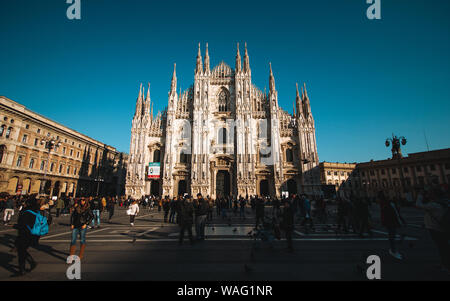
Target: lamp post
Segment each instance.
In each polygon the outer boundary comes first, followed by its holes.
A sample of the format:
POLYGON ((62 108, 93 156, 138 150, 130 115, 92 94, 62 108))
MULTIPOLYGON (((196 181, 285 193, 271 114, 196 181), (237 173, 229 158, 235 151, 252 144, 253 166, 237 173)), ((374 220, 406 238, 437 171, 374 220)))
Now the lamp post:
POLYGON ((97 191, 96 196, 98 196, 99 192, 99 188, 100 182, 104 182, 104 179, 98 176, 95 180, 96 183, 97 181, 97 191))
POLYGON ((47 176, 48 165, 50 160, 51 150, 61 145, 61 143, 59 139, 52 138, 48 139, 46 138, 42 138, 41 143, 44 147, 44 148, 48 150, 48 156, 47 163, 45 166, 44 173, 44 177, 40 187, 40 191, 39 194, 45 194, 46 174, 47 176))
MULTIPOLYGON (((403 157, 401 151, 401 145, 405 145, 407 142, 406 138, 403 136, 398 137, 393 134, 392 133, 392 138, 387 138, 385 142, 385 146, 388 147, 392 144, 392 159, 397 159, 399 171, 400 173, 400 184, 402 189, 404 190, 405 188, 405 182, 404 178, 403 169, 401 165, 401 160, 403 157)), ((397 195, 399 195, 398 192, 397 195)))

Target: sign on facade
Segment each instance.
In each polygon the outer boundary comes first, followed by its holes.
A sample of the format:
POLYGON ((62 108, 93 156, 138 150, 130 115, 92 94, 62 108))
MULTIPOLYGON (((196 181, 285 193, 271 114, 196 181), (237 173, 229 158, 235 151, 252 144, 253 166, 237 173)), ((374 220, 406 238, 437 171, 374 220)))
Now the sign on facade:
POLYGON ((159 179, 160 177, 160 163, 158 162, 152 162, 154 163, 149 163, 148 172, 148 178, 151 179, 159 179))

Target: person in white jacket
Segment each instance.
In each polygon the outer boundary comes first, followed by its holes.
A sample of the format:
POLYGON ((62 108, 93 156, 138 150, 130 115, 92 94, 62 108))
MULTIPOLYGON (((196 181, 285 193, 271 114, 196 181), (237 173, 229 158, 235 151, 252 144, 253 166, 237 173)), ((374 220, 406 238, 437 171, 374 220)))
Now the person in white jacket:
POLYGON ((135 218, 139 212, 139 205, 138 205, 136 200, 133 200, 132 203, 129 208, 127 212, 130 217, 130 225, 133 226, 134 226, 134 222, 135 218))

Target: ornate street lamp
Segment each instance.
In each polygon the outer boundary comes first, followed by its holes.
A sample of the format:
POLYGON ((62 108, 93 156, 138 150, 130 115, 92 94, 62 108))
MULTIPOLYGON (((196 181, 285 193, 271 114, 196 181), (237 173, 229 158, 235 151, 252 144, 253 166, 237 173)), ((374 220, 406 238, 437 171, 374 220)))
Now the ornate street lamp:
POLYGON ((385 142, 386 147, 389 147, 391 143, 392 145, 392 150, 391 148, 392 153, 392 157, 393 159, 397 158, 399 159, 403 157, 401 151, 401 145, 405 145, 407 142, 406 138, 402 136, 398 137, 393 135, 392 133, 392 138, 387 138, 385 142))
POLYGON ((45 194, 46 175, 47 175, 48 165, 50 162, 50 158, 51 150, 55 148, 55 147, 59 147, 61 144, 60 140, 58 139, 52 138, 50 139, 42 138, 41 143, 44 147, 44 148, 48 150, 48 156, 47 163, 45 166, 44 177, 42 182, 41 183, 40 190, 39 194, 45 194))

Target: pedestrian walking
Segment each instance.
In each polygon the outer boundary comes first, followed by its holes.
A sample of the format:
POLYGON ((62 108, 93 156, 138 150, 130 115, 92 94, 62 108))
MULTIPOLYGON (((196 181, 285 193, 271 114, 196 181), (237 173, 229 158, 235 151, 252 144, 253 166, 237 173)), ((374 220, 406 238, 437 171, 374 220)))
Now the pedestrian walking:
POLYGON ((15 203, 13 197, 11 196, 6 199, 4 213, 3 222, 4 220, 4 225, 8 225, 11 220, 11 219, 15 212, 14 213, 15 203))
POLYGON ((282 212, 282 216, 281 227, 284 230, 287 242, 287 247, 290 252, 294 251, 293 250, 292 236, 294 229, 294 212, 289 201, 286 200, 284 203, 284 207, 282 212))
POLYGON ((169 214, 170 210, 170 201, 167 196, 164 200, 163 204, 164 218, 164 223, 167 223, 168 221, 169 214))
POLYGON ((130 225, 133 226, 134 226, 135 217, 136 217, 139 212, 139 206, 136 200, 133 200, 132 203, 127 211, 127 215, 131 216, 130 217, 130 225))
POLYGON ((97 223, 97 228, 100 228, 100 213, 102 206, 102 204, 100 198, 96 197, 95 198, 91 197, 90 198, 90 207, 94 216, 93 220, 92 218, 92 223, 91 228, 95 228, 95 224, 97 223))
POLYGON ((179 221, 180 230, 179 239, 179 245, 182 245, 185 231, 187 231, 191 244, 195 243, 194 242, 192 234, 192 228, 193 220, 194 208, 189 196, 185 196, 187 197, 183 198, 179 205, 179 216, 180 214, 179 221))
POLYGON ((265 203, 263 199, 262 198, 258 198, 255 203, 255 204, 256 217, 255 228, 257 228, 260 222, 263 223, 264 223, 265 205, 265 203))
POLYGON ((450 238, 449 219, 449 201, 448 194, 446 195, 440 188, 436 188, 433 193, 426 193, 422 192, 417 196, 416 207, 424 211, 424 221, 425 227, 428 231, 431 238, 437 247, 441 261, 441 269, 447 273, 450 273, 450 247, 449 242, 450 238))
POLYGON ((18 235, 15 242, 15 250, 17 251, 19 268, 18 272, 12 275, 12 277, 16 277, 24 275, 27 272, 31 272, 37 265, 36 261, 33 258, 27 251, 30 246, 36 246, 38 242, 38 235, 33 235, 31 229, 34 228, 38 212, 40 209, 39 203, 34 196, 29 198, 28 198, 24 204, 24 208, 19 214, 17 224, 14 225, 14 228, 18 230, 18 235), (29 264, 31 269, 26 270, 26 265, 27 261, 29 264))
POLYGON ((302 196, 303 204, 303 209, 305 214, 302 222, 301 225, 305 227, 305 233, 308 233, 308 228, 307 224, 310 224, 308 225, 312 227, 311 228, 314 232, 314 225, 313 220, 311 214, 311 203, 309 199, 306 195, 304 195, 302 196))
POLYGON ((246 218, 245 213, 245 209, 247 201, 247 200, 242 197, 241 197, 239 201, 240 211, 240 218, 244 219, 245 220, 246 218))
POLYGON ((115 211, 116 200, 112 197, 109 197, 107 200, 107 210, 109 214, 108 215, 108 222, 110 223, 115 211))
POLYGON ((404 221, 399 212, 397 204, 390 200, 389 201, 382 190, 378 194, 378 201, 380 206, 381 224, 388 230, 389 242, 390 245, 389 254, 395 258, 400 260, 404 257, 398 252, 395 240, 396 240, 397 229, 401 227, 404 221))
POLYGON ((64 200, 62 198, 58 198, 56 204, 56 217, 59 217, 64 207, 64 200))
POLYGON ((80 237, 80 251, 78 257, 83 260, 86 244, 86 234, 88 226, 94 218, 94 216, 90 208, 90 203, 87 199, 83 197, 79 201, 75 202, 70 218, 70 225, 72 232, 71 242, 70 247, 70 256, 75 255, 77 238, 80 237))
POLYGON ((195 214, 196 234, 197 240, 201 241, 205 239, 205 228, 207 215, 209 208, 209 206, 205 199, 203 199, 202 194, 198 192, 197 197, 197 203, 194 209, 195 214))

